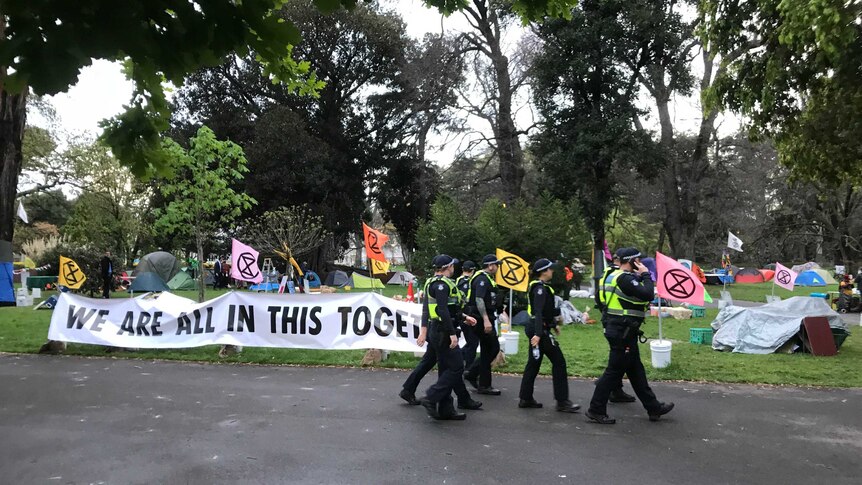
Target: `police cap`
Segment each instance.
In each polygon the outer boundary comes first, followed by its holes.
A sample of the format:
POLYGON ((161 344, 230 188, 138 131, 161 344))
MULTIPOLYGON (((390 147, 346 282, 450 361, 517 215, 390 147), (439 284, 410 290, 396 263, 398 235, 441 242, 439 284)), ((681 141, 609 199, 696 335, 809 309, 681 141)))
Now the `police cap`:
POLYGON ((468 271, 473 270, 477 267, 476 266, 475 262, 468 260, 463 263, 462 268, 463 270, 468 271))
POLYGON ((487 254, 483 259, 482 263, 484 267, 491 266, 489 265, 495 264, 499 264, 500 260, 493 254, 487 254))
POLYGON ((432 260, 432 266, 435 268, 444 268, 448 266, 456 264, 457 260, 445 254, 441 254, 436 256, 432 260))
POLYGON ((553 263, 549 259, 545 258, 541 258, 533 263, 532 268, 533 273, 539 274, 552 267, 553 263))
POLYGON ((633 260, 641 257, 643 255, 635 248, 621 248, 616 251, 616 256, 624 263, 633 261, 633 260))

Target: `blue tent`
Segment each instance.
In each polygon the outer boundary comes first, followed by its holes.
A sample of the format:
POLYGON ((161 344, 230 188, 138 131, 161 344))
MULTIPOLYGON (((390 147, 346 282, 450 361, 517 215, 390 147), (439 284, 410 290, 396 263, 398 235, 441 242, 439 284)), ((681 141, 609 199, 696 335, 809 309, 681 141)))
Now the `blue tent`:
POLYGON ((15 306, 16 304, 15 292, 13 284, 13 263, 10 261, 0 262, 0 306, 15 306))
POLYGON ((309 288, 320 288, 321 284, 321 280, 318 274, 313 271, 308 271, 305 273, 305 277, 309 282, 309 288))
POLYGON ((157 274, 153 272, 142 272, 137 275, 130 286, 129 291, 133 293, 154 292, 159 292, 170 291, 170 289, 162 278, 157 274))
POLYGON ((825 280, 816 272, 812 270, 808 270, 803 272, 798 275, 795 281, 795 285, 804 286, 815 286, 819 287, 826 286, 825 280))

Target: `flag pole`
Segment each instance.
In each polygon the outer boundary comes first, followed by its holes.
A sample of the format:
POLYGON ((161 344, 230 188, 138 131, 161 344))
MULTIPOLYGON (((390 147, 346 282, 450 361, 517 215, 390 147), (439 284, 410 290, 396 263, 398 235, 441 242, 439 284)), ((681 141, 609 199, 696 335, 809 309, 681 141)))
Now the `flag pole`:
POLYGON ((659 323, 658 327, 659 329, 659 340, 661 341, 663 340, 662 325, 662 298, 659 294, 658 299, 658 313, 659 323))
POLYGON ((513 330, 512 322, 513 322, 512 310, 513 312, 513 290, 514 289, 510 288, 509 305, 509 312, 508 316, 509 326, 509 331, 513 330))

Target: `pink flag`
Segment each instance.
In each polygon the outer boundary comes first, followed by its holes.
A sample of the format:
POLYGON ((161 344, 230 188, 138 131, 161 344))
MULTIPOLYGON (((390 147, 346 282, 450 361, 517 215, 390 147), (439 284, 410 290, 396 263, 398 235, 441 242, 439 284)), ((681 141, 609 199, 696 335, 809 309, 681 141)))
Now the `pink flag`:
POLYGON ((776 285, 793 292, 796 277, 797 278, 798 274, 780 263, 776 263, 775 273, 773 281, 776 285))
POLYGON ((703 306, 705 289, 702 284, 692 271, 674 259, 657 252, 656 256, 657 276, 656 286, 660 297, 670 300, 703 306))
POLYGON ((255 283, 261 283, 263 278, 257 263, 259 256, 259 252, 235 239, 232 239, 232 253, 231 257, 232 261, 230 274, 233 279, 255 283))

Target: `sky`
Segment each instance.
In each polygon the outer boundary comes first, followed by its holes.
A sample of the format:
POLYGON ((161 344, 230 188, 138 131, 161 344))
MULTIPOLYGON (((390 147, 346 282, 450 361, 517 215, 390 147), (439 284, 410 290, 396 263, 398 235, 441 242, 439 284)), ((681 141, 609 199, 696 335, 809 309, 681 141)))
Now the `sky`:
MULTIPOLYGON (((83 69, 76 84, 67 92, 50 98, 60 118, 61 126, 73 136, 94 136, 100 133, 98 123, 121 112, 125 103, 129 102, 133 85, 122 75, 119 64, 105 61, 94 61, 92 65, 83 69)), ((468 30, 469 26, 461 14, 444 17, 434 10, 428 9, 418 0, 398 1, 390 0, 381 2, 389 8, 395 8, 405 21, 408 35, 415 38, 421 38, 427 33, 440 33, 442 27, 447 33, 468 30)), ((672 113, 678 130, 691 133, 696 132, 700 119, 700 108, 696 97, 683 98, 679 97, 672 102, 672 113)), ((429 141, 434 145, 442 145, 445 141, 446 147, 429 149, 429 158, 445 167, 472 138, 479 138, 478 134, 455 136, 440 136, 429 141)), ((727 136, 738 130, 739 122, 734 116, 720 116, 718 122, 720 135, 727 136)), ((522 128, 531 125, 533 121, 531 110, 521 109, 515 122, 522 128)), ((468 119, 468 126, 473 130, 489 134, 491 129, 486 122, 478 119, 468 119)), ((522 35, 517 29, 508 33, 504 43, 511 49, 522 35)), ((644 122, 648 129, 657 129, 657 120, 653 110, 644 122)), ((703 71, 697 59, 692 67, 696 74, 703 71)), ((527 93, 520 97, 520 108, 525 108, 527 93)), ((644 98, 644 107, 650 108, 651 104, 644 98)))

